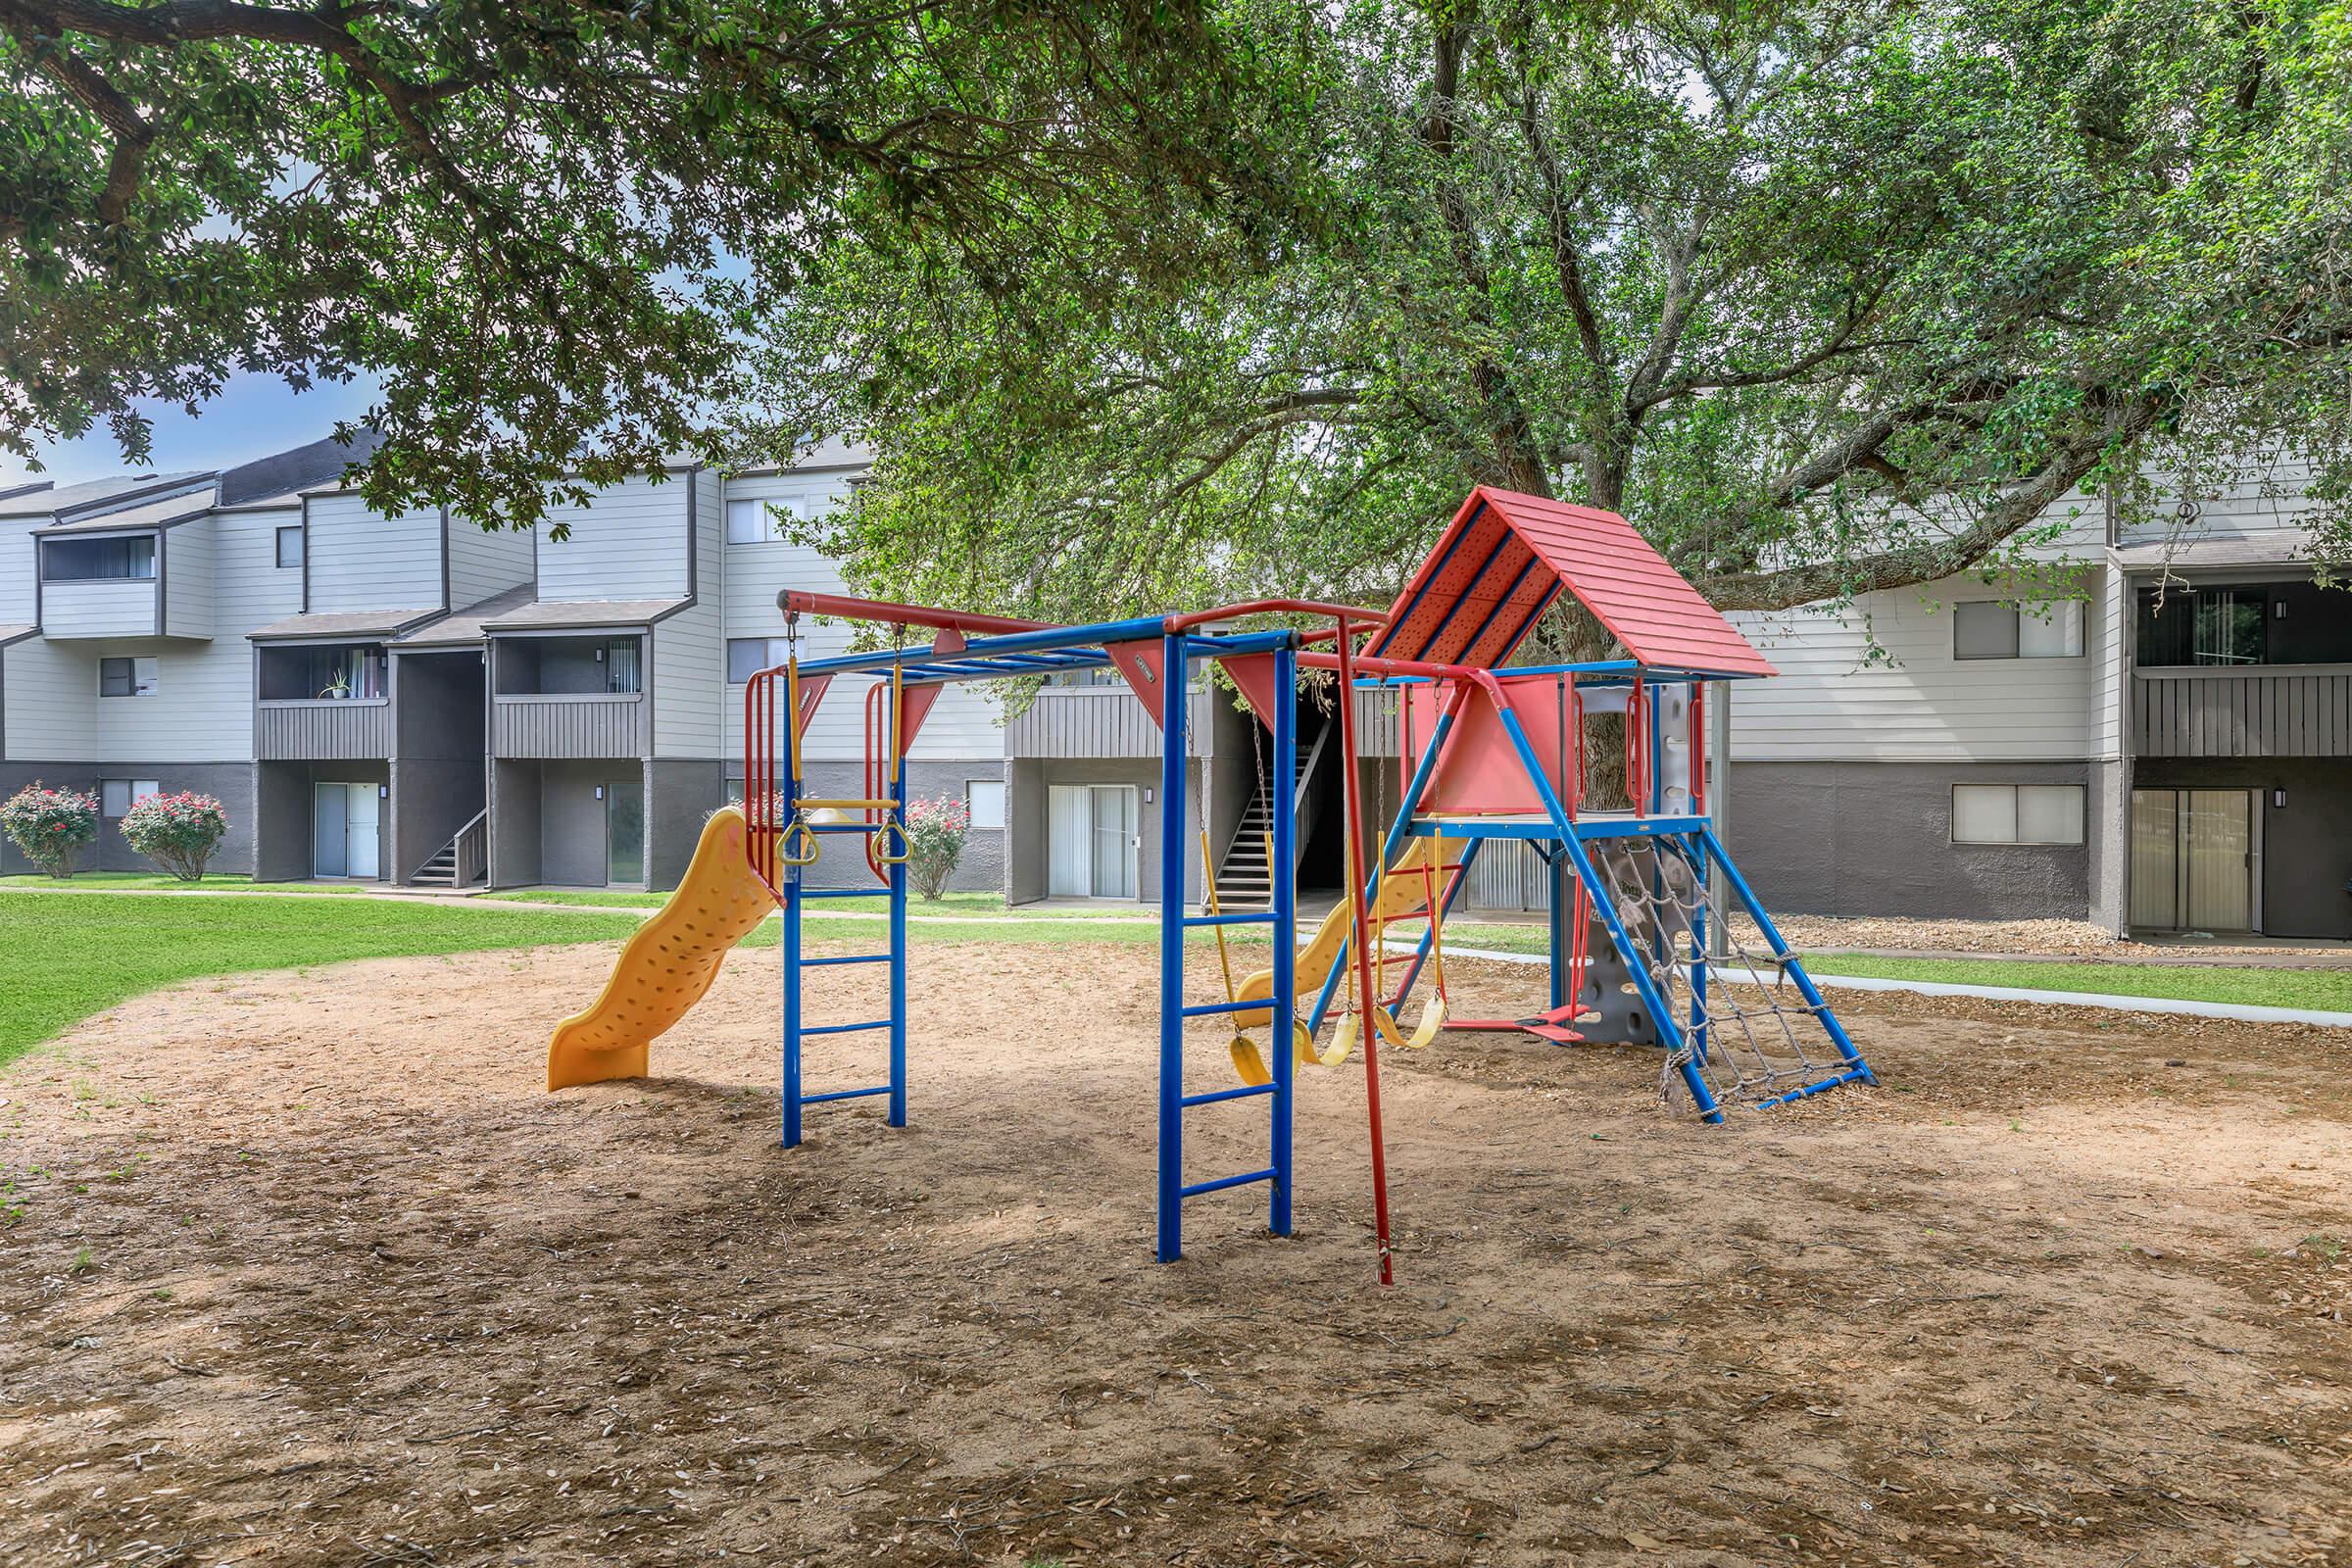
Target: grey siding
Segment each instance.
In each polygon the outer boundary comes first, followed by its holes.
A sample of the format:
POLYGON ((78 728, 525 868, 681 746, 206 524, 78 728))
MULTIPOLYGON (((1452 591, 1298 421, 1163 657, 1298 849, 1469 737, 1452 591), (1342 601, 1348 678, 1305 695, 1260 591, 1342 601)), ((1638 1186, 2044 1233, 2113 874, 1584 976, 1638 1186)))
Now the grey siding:
POLYGON ((550 761, 542 764, 539 798, 541 881, 567 886, 603 886, 607 882, 606 803, 596 798, 599 785, 641 774, 634 760, 603 764, 578 761, 550 761))
MULTIPOLYGON (((726 638, 781 638, 785 629, 776 595, 786 588, 840 593, 848 590, 838 564, 811 546, 772 535, 757 543, 724 545, 721 592, 726 638)), ((948 686, 931 711, 910 753, 914 760, 1003 757, 1005 751, 1000 705, 993 696, 969 684, 948 686)), ((833 471, 778 473, 732 478, 724 486, 724 502, 746 500, 778 507, 792 519, 818 518, 848 500, 851 475, 833 471)), ((854 760, 860 756, 864 679, 844 680, 824 702, 805 740, 805 757, 813 760, 854 760)), ((845 623, 820 624, 803 621, 801 655, 806 661, 844 652, 853 628, 845 623)), ((720 715, 725 731, 719 754, 741 768, 742 687, 727 689, 720 715)))
POLYGON ((717 760, 663 760, 646 762, 647 837, 647 878, 650 889, 672 890, 684 876, 708 817, 727 799, 723 766, 717 760))
POLYGON ((389 701, 276 702, 257 705, 253 723, 255 756, 261 760, 381 759, 391 755, 393 734, 392 706, 389 701))
POLYGON ((256 824, 256 858, 251 873, 261 881, 298 880, 309 876, 312 864, 311 818, 313 808, 311 764, 297 761, 267 761, 257 763, 253 769, 256 824))
POLYGON ((498 887, 526 886, 542 881, 540 790, 542 763, 531 760, 495 760, 491 765, 491 883, 498 887))
POLYGON ((216 549, 216 519, 210 516, 162 531, 160 568, 164 611, 162 632, 172 638, 208 639, 215 635, 216 549))
POLYGON ((2132 675, 2133 744, 2138 755, 2157 758, 2352 758, 2352 665, 2286 665, 2259 669, 2224 668, 2139 669, 2132 675))
POLYGON ((712 760, 722 756, 723 734, 722 709, 728 689, 725 681, 723 613, 725 559, 720 489, 715 473, 704 471, 680 487, 692 490, 697 602, 651 628, 650 665, 654 708, 654 754, 665 758, 712 760))
MULTIPOLYGON (((1161 752, 1160 726, 1124 683, 1113 687, 1040 690, 1026 711, 1007 719, 1004 747, 1007 756, 1072 759, 1156 759, 1161 752)), ((1196 691, 1191 698, 1189 735, 1191 755, 1207 755, 1213 747, 1210 693, 1196 691)))
POLYGON ((1729 848, 1766 909, 1807 913, 1998 919, 2050 917, 2086 918, 2089 901, 2088 846, 1954 844, 1950 840, 1950 794, 1953 784, 2087 784, 2083 763, 1788 763, 1735 760, 1731 770, 1733 803, 1729 848))
POLYGON ((100 582, 52 582, 43 584, 41 621, 44 636, 69 639, 132 638, 152 637, 157 631, 157 580, 124 580, 100 582))
POLYGON ((308 601, 301 609, 313 613, 445 606, 442 522, 439 508, 418 509, 390 518, 369 512, 355 491, 310 497, 306 507, 308 601))
POLYGON ((568 538, 558 542, 541 531, 537 551, 537 575, 541 599, 568 601, 686 597, 691 591, 686 521, 689 488, 682 474, 657 485, 646 477, 634 477, 596 495, 588 507, 561 509, 549 520, 568 524, 568 538))
POLYGON ((503 529, 487 530, 461 515, 451 514, 445 528, 449 575, 449 607, 459 610, 532 580, 534 541, 528 532, 503 529))
POLYGON ((501 697, 494 704, 492 751, 501 758, 567 759, 643 757, 649 749, 647 705, 642 697, 501 697))

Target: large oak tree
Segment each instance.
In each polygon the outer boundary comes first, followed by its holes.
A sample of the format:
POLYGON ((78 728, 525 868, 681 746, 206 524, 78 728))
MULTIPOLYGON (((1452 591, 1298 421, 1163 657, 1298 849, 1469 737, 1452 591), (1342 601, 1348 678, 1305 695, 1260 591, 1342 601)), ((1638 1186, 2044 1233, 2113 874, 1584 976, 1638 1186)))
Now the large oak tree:
POLYGON ((365 479, 376 502, 451 501, 485 520, 532 521, 554 484, 574 492, 699 446, 714 409, 762 402, 744 352, 807 256, 854 215, 863 237, 969 280, 1004 273, 1075 219, 1148 267, 1154 232, 1199 221, 1261 176, 1229 147, 1228 62, 1187 0, 0 0, 0 448, 24 456, 106 422, 131 461, 148 455, 142 399, 200 407, 237 370, 276 373, 295 383, 368 372, 384 388, 370 420, 387 437, 365 479))
MULTIPOLYGON (((1307 13, 1257 0, 1225 19, 1259 41, 1282 99, 1242 115, 1270 160, 1313 172, 1288 221, 1234 243, 1219 212, 1176 214, 1200 259, 1177 281, 1120 274, 1115 246, 1075 243, 1037 253, 1015 278, 912 268, 852 234, 829 248, 770 351, 799 393, 791 420, 867 438, 883 453, 875 484, 820 536, 878 589, 1045 614, 1091 614, 1266 589, 1382 599, 1473 480, 1621 509, 1721 606, 1788 607, 1997 566, 2110 490, 2130 504, 2148 462, 2192 474, 2285 442, 2319 462, 2319 493, 2342 497, 2352 444, 2346 116, 2352 33, 2341 8, 2307 0, 1886 0, 1626 8, 1543 0, 1362 0, 1307 13)), ((1059 231, 1089 238, 1092 217, 1064 211, 1059 231)))

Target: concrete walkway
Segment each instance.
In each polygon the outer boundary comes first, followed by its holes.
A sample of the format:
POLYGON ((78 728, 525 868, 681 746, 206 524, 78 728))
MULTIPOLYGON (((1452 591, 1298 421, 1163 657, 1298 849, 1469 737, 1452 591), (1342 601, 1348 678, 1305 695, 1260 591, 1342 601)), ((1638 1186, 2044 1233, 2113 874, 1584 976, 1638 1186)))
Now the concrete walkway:
MULTIPOLYGON (((2092 993, 1942 983, 1913 980, 1816 974, 1812 977, 1823 987, 1881 992, 1907 992, 1918 995, 1985 999, 2144 1013, 2190 1016, 2248 1022, 2291 1023, 2352 1029, 2352 1013, 2172 999, 2118 996, 2092 993)), ((1548 966, 1545 957, 1448 946, 1449 956, 1530 966, 1548 966)), ((1767 985, 1770 978, 1749 970, 1750 982, 1767 985)), ((1727 969, 1719 967, 1712 972, 1725 975, 1727 969)))

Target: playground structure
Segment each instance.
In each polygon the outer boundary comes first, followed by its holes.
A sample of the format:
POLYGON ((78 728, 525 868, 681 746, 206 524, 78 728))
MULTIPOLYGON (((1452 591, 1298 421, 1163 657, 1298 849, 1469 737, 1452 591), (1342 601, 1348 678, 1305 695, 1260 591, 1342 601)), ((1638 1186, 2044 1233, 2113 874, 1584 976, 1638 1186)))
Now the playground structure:
POLYGON ((1387 612, 1291 599, 1256 601, 1185 613, 1066 626, 789 590, 778 599, 793 638, 804 613, 889 626, 897 646, 782 665, 755 674, 747 688, 745 803, 713 815, 680 890, 630 942, 597 1004, 560 1025, 549 1047, 549 1088, 644 1074, 649 1044, 708 991, 725 952, 774 907, 782 906, 782 1144, 798 1146, 809 1105, 881 1097, 891 1127, 907 1116, 906 756, 944 685, 1115 668, 1161 728, 1157 1257, 1180 1257, 1184 1200, 1265 1183, 1270 1232, 1292 1231, 1295 1093, 1301 1063, 1337 1064, 1361 1044, 1381 1278, 1392 1278, 1379 1050, 1423 1048, 1445 1029, 1514 1029, 1556 1044, 1618 1042, 1659 1047, 1663 1082, 1711 1123, 1740 1108, 1766 1109, 1872 1077, 1869 1066, 1727 854, 1705 808, 1704 686, 1772 675, 1771 665, 1617 515, 1480 486, 1387 612), (1271 779, 1294 777, 1300 672, 1335 676, 1345 810, 1346 897, 1303 947, 1298 945, 1292 811, 1273 810, 1268 863, 1279 870, 1265 910, 1224 911, 1210 876, 1200 912, 1185 898, 1189 681, 1203 662, 1218 664, 1271 738, 1271 779), (1526 841, 1549 869, 1549 1008, 1522 1019, 1458 1017, 1446 979, 1443 928, 1482 849, 1496 840, 1526 841), (800 740, 834 681, 866 676, 864 795, 822 799, 805 792, 800 740), (1254 1098, 1267 1103, 1265 1166, 1186 1181, 1185 1114, 1254 1098), (1625 649, 1622 659, 1536 667, 1506 663, 1562 594, 1574 596, 1625 649), (806 972, 841 965, 888 965, 887 1017, 817 1025, 806 1021, 806 972), (813 900, 887 899, 888 944, 879 953, 806 955, 801 920, 813 900), (803 1079, 809 1039, 872 1034, 886 1040, 884 1082, 809 1092, 803 1079), (1587 805, 1587 718, 1622 716, 1625 808, 1587 805), (1366 823, 1359 703, 1384 710, 1376 751, 1402 780, 1395 820, 1366 823), (1187 1022, 1221 1022, 1239 1084, 1186 1092, 1187 1022), (1227 981, 1224 1001, 1185 1000, 1186 933, 1212 932, 1227 981), (808 877, 829 838, 856 837, 877 886, 816 887, 808 877), (1270 927, 1272 966, 1234 984, 1225 937, 1250 925, 1270 927), (1708 924, 1716 882, 1751 919, 1768 952, 1708 924), (1410 1031, 1396 1020, 1426 973, 1431 989, 1410 1031), (1398 922, 1419 926, 1417 940, 1394 945, 1384 933, 1398 922))

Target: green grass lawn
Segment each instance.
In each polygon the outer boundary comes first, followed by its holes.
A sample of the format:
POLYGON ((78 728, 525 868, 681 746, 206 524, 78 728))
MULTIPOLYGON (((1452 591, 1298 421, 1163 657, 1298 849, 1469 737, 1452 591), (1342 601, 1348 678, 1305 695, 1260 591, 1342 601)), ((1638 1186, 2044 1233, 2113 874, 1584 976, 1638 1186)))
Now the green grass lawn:
POLYGON ((112 892, 0 899, 0 950, 9 956, 0 972, 0 1063, 88 1016, 154 988, 206 975, 313 965, 356 958, 425 956, 624 938, 634 923, 612 916, 561 911, 498 911, 370 901, 155 898, 112 892))
POLYGON ((1990 960, 1882 958, 1838 956, 1806 960, 1809 970, 1822 974, 2231 1004, 2333 1011, 2352 1011, 2352 970, 2269 969, 2228 966, 2149 965, 2085 963, 2015 963, 1990 960))
POLYGON ((194 891, 248 893, 257 891, 354 894, 377 890, 375 884, 339 882, 257 883, 243 874, 208 873, 200 882, 190 883, 166 874, 112 871, 82 871, 66 880, 39 874, 0 875, 0 892, 25 890, 65 892, 187 892, 194 891))

